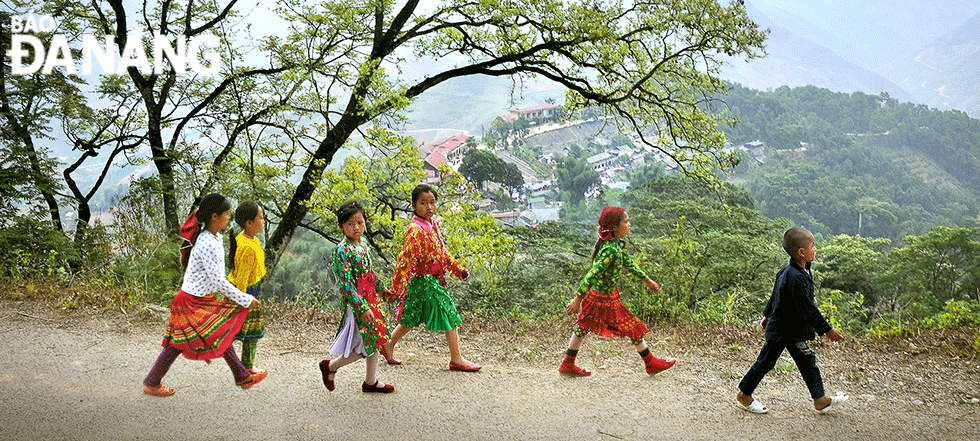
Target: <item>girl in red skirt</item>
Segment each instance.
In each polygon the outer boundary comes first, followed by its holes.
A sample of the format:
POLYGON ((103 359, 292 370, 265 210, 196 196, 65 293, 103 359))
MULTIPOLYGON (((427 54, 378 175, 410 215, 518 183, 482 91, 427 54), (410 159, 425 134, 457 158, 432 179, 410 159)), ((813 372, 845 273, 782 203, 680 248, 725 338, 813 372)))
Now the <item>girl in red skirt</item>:
POLYGON ((648 287, 656 293, 660 292, 659 285, 646 276, 629 254, 622 249, 620 240, 630 233, 630 223, 624 208, 608 206, 603 209, 599 219, 598 238, 593 251, 593 266, 586 275, 575 297, 565 309, 568 314, 578 314, 565 357, 558 370, 566 375, 582 376, 591 375, 590 371, 575 365, 575 359, 584 337, 590 332, 606 337, 628 337, 643 360, 647 373, 652 375, 672 367, 676 359, 660 359, 651 354, 644 339, 648 328, 621 303, 617 282, 624 268, 643 280, 648 287))
POLYGON ((253 374, 246 369, 235 352, 231 343, 247 317, 248 308, 259 307, 259 301, 252 296, 237 289, 225 276, 224 254, 219 231, 227 226, 230 216, 231 205, 222 195, 211 194, 203 198, 194 216, 203 229, 198 228, 191 250, 184 264, 185 270, 181 291, 173 298, 167 331, 162 343, 164 347, 150 372, 143 381, 143 392, 150 395, 167 396, 174 394, 175 390, 162 384, 162 379, 178 356, 183 354, 186 359, 209 361, 214 358, 223 357, 231 369, 237 385, 246 389, 260 382, 268 374, 264 371, 253 374), (216 292, 224 295, 219 297, 216 292))

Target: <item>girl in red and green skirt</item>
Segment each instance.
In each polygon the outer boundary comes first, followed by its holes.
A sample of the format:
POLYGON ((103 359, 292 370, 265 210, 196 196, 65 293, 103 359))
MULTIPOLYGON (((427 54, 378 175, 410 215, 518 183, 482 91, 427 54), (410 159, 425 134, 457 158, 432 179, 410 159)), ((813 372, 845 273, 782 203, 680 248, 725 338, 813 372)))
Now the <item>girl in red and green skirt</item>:
POLYGON ((150 395, 169 396, 177 391, 164 385, 160 382, 180 354, 189 359, 209 361, 214 358, 224 358, 232 371, 236 385, 246 389, 260 382, 266 376, 265 372, 253 374, 246 369, 235 352, 232 344, 234 337, 242 327, 248 313, 248 308, 259 307, 259 301, 252 296, 237 289, 225 276, 224 254, 219 231, 227 226, 230 216, 231 205, 222 195, 210 194, 201 200, 201 204, 193 217, 198 224, 192 237, 193 247, 183 262, 185 269, 182 288, 172 301, 167 331, 162 343, 163 349, 150 372, 143 381, 143 392, 150 395))
POLYGON ((562 374, 577 376, 588 376, 592 372, 575 365, 576 357, 585 336, 590 332, 605 337, 624 337, 629 338, 643 360, 646 372, 652 375, 672 367, 676 359, 660 359, 651 354, 644 338, 649 329, 622 304, 617 283, 624 268, 640 279, 655 293, 660 293, 660 287, 643 272, 629 254, 622 249, 620 240, 630 233, 630 224, 628 216, 623 208, 608 206, 603 209, 599 219, 598 237, 592 257, 594 264, 583 280, 575 297, 565 309, 568 314, 578 314, 564 359, 559 368, 562 374))

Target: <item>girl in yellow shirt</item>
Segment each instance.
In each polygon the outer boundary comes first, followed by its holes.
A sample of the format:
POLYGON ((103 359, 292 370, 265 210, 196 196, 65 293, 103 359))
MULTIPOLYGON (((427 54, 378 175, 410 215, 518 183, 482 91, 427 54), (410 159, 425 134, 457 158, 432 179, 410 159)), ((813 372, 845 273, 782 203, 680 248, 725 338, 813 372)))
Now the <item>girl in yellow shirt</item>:
MULTIPOLYGON (((234 263, 228 279, 239 289, 257 298, 260 296, 260 283, 266 272, 264 262, 265 256, 261 244, 256 236, 264 227, 263 210, 253 200, 245 200, 239 204, 235 212, 235 221, 244 230, 235 237, 233 231, 229 232, 230 240, 230 260, 234 263)), ((242 351, 241 360, 244 366, 253 374, 265 371, 253 369, 258 340, 264 336, 264 323, 261 307, 250 309, 247 317, 235 339, 242 341, 242 351)))

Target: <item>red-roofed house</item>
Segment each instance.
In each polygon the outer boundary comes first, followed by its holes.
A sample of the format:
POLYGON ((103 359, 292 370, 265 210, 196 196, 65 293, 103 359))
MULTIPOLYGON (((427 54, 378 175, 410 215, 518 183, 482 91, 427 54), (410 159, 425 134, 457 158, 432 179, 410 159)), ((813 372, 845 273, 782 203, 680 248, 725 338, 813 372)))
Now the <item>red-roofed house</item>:
POLYGON ((438 167, 442 164, 447 164, 451 167, 455 168, 459 166, 467 150, 466 140, 470 137, 464 134, 460 134, 452 137, 438 139, 422 147, 420 152, 424 159, 424 168, 434 171, 438 171, 438 167))

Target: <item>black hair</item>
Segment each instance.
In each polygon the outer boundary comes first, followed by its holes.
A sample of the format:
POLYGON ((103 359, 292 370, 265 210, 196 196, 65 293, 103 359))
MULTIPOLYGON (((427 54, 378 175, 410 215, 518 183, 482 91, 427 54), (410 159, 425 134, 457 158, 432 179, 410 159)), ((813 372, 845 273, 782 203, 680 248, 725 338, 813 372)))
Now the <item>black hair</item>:
POLYGON ((357 200, 349 200, 340 206, 335 212, 338 221, 338 225, 342 226, 346 222, 354 215, 358 213, 361 213, 367 223, 367 215, 362 205, 357 200))
POLYGON ((431 186, 427 184, 419 184, 413 189, 412 194, 412 203, 413 207, 417 202, 421 195, 425 193, 431 193, 436 201, 438 201, 438 195, 435 189, 431 186))
POLYGON ((782 245, 784 249, 790 256, 795 258, 797 250, 808 246, 810 242, 814 237, 811 232, 804 228, 796 227, 789 229, 784 233, 782 245))
MULTIPOLYGON (((235 211, 234 218, 235 222, 244 230, 247 222, 254 219, 258 216, 260 208, 256 202, 250 199, 246 199, 239 204, 235 211)), ((237 234, 233 226, 229 231, 229 256, 230 268, 234 270, 235 264, 235 255, 237 251, 237 234)))
MULTIPOLYGON (((214 214, 219 214, 231 210, 231 203, 223 196, 216 193, 212 193, 201 199, 196 212, 194 216, 198 223, 198 227, 194 233, 191 242, 191 250, 201 231, 207 228, 208 223, 214 214)), ((186 270, 189 261, 190 251, 181 254, 181 261, 182 269, 186 270)))

